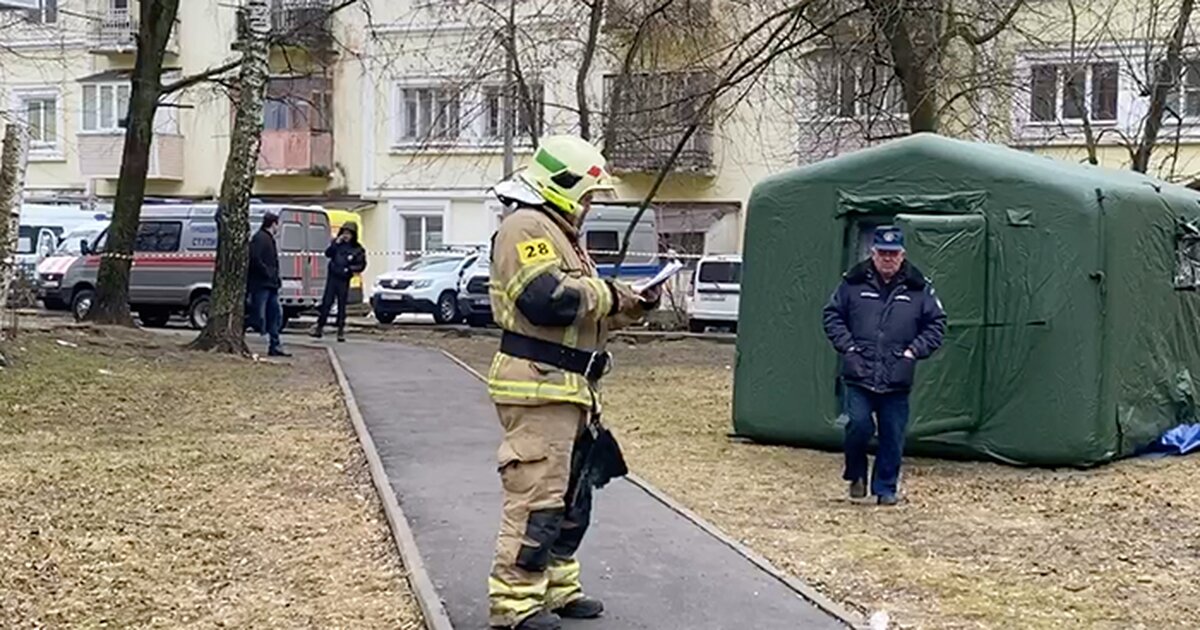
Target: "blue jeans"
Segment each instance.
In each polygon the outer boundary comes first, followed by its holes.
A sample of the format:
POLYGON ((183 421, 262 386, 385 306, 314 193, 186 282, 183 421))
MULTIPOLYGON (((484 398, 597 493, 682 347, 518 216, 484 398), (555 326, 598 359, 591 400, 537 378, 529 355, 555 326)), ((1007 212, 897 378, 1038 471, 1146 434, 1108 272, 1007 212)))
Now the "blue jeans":
POLYGON ((867 476, 869 443, 878 426, 878 445, 874 467, 871 472, 871 494, 878 496, 896 496, 906 429, 909 418, 909 394, 905 392, 878 394, 856 386, 848 385, 845 389, 845 409, 849 419, 845 429, 845 466, 844 479, 848 481, 865 480, 867 476))
POLYGON ((280 332, 282 325, 282 308, 279 300, 278 289, 270 288, 254 289, 251 293, 251 303, 250 308, 252 327, 261 334, 269 335, 269 351, 281 350, 280 332))

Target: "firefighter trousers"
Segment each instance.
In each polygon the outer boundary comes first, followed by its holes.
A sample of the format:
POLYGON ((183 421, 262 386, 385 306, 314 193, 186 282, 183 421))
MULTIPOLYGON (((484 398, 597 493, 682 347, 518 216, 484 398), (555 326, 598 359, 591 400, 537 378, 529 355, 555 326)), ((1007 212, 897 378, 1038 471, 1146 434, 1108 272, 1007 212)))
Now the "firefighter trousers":
POLYGON ((496 405, 504 436, 498 452, 499 470, 504 494, 502 519, 489 581, 489 621, 493 627, 510 628, 542 609, 554 610, 581 597, 580 568, 575 556, 590 521, 592 485, 582 481, 581 436, 586 429, 588 411, 583 406, 567 403, 554 403, 540 406, 496 405))

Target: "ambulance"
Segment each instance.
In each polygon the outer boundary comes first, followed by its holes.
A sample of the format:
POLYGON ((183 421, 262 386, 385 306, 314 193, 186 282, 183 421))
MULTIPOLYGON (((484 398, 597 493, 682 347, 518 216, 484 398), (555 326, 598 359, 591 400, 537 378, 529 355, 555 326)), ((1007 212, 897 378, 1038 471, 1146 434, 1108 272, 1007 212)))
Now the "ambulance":
MULTIPOLYGON (((135 244, 129 283, 130 308, 146 326, 164 326, 174 314, 184 316, 192 328, 201 329, 207 324, 218 238, 216 204, 173 204, 147 205, 142 208, 135 244)), ((277 238, 282 283, 280 298, 285 322, 299 314, 317 308, 323 292, 326 274, 324 251, 329 243, 329 220, 322 207, 256 203, 250 207, 250 232, 257 231, 265 212, 280 215, 280 228, 277 238)), ((79 244, 80 254, 61 267, 38 274, 39 293, 44 301, 68 304, 75 318, 81 320, 86 317, 95 299, 98 272, 109 232, 106 228, 92 239, 82 239, 79 244)))

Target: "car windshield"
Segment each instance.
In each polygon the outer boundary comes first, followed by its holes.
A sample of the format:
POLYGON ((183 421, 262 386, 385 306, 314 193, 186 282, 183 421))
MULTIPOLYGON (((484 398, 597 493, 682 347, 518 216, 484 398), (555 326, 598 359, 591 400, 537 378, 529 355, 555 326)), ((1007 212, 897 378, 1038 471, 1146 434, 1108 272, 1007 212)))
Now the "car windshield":
POLYGON ((84 230, 76 230, 71 232, 64 236, 62 241, 54 251, 53 255, 60 256, 73 256, 81 254, 80 241, 87 240, 90 244, 102 230, 101 228, 84 230))
POLYGON ((453 271, 462 261, 462 258, 453 258, 440 257, 436 258, 424 258, 409 262, 402 266, 400 270, 407 271, 416 271, 437 273, 453 271))
POLYGON ((737 262, 706 262, 701 265, 699 276, 700 282, 715 283, 723 283, 736 284, 740 283, 740 277, 741 263, 737 262))

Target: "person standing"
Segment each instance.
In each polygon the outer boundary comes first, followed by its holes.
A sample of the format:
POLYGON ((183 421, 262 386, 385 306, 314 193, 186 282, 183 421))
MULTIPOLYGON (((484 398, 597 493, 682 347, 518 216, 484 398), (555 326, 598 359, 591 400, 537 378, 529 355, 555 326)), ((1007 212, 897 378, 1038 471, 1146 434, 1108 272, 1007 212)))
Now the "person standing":
POLYGON ((909 396, 914 380, 916 363, 933 355, 942 345, 947 317, 930 281, 905 258, 904 233, 895 226, 883 226, 875 229, 871 257, 849 270, 823 311, 825 333, 842 360, 841 377, 845 386, 845 410, 848 417, 844 438, 845 462, 844 480, 850 482, 849 495, 856 500, 867 497, 867 453, 871 437, 878 431, 878 446, 869 489, 880 505, 894 506, 898 501, 898 482, 909 411, 909 396))
POLYGON ((610 331, 641 319, 660 299, 658 288, 639 294, 624 283, 600 278, 581 241, 580 227, 590 206, 590 194, 604 181, 606 160, 599 150, 582 138, 571 136, 544 137, 527 166, 493 188, 501 202, 516 209, 503 220, 491 243, 490 296, 496 322, 504 331, 489 377, 488 386, 504 433, 498 452, 498 467, 503 489, 503 514, 488 584, 491 626, 524 630, 558 630, 563 617, 581 619, 599 617, 605 608, 599 600, 584 596, 576 554, 590 521, 592 489, 625 472, 618 446, 600 423, 598 383, 609 367, 609 355, 603 351, 610 331))
POLYGON ((365 249, 358 243, 356 223, 346 222, 339 230, 338 234, 326 250, 325 255, 329 259, 324 293, 319 309, 317 324, 311 336, 321 339, 331 306, 336 302, 338 310, 336 323, 338 332, 336 337, 339 342, 345 341, 345 325, 349 286, 354 275, 364 271, 367 265, 365 249))
POLYGON ((260 334, 267 334, 269 339, 268 355, 280 357, 292 356, 282 350, 280 335, 282 324, 282 309, 279 299, 279 291, 282 285, 280 274, 276 238, 279 228, 279 216, 268 211, 264 216, 260 228, 252 238, 250 243, 247 281, 252 317, 260 334))

